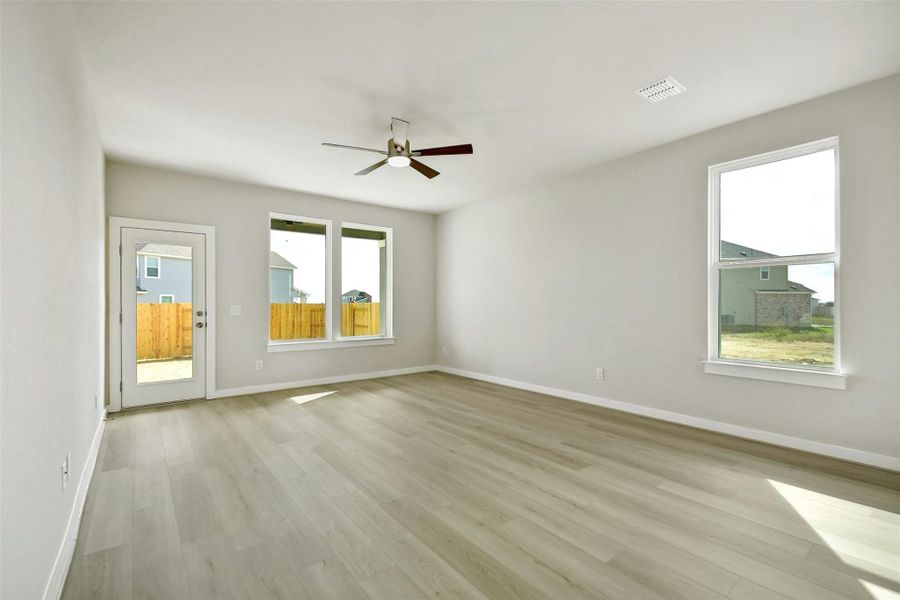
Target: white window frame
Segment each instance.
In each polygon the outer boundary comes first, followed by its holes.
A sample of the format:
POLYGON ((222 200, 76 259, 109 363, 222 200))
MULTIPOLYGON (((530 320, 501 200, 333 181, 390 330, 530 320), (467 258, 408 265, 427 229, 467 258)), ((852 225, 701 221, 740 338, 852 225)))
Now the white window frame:
MULTIPOLYGON (((393 230, 389 227, 342 221, 340 225, 340 233, 339 240, 343 240, 342 229, 347 228, 364 230, 384 233, 386 253, 385 264, 385 296, 381 301, 385 303, 384 312, 383 334, 376 336, 337 336, 339 341, 370 341, 389 340, 393 339, 392 320, 392 310, 393 304, 392 300, 393 278, 393 252, 392 248, 393 236, 393 230)), ((337 314, 337 332, 342 332, 342 311, 337 314)), ((338 288, 339 298, 343 288, 343 282, 338 288)))
MULTIPOLYGON (((333 221, 329 219, 272 212, 267 215, 266 226, 267 237, 265 264, 267 281, 265 303, 265 329, 267 333, 267 352, 272 353, 344 348, 353 347, 390 345, 396 343, 391 332, 392 322, 390 316, 386 316, 385 335, 376 337, 341 337, 334 332, 340 332, 340 312, 334 310, 334 306, 339 306, 341 301, 340 292, 333 285, 336 260, 340 259, 339 245, 341 237, 333 234, 333 221), (271 281, 270 271, 271 241, 271 219, 281 219, 321 224, 325 226, 326 262, 325 277, 326 311, 325 338, 306 340, 293 340, 275 341, 271 339, 270 323, 271 281)), ((389 265, 392 259, 389 245, 388 257, 389 265)), ((365 228, 374 228, 374 226, 364 225, 365 228)))
POLYGON ((763 266, 759 268, 759 277, 761 281, 766 281, 770 280, 770 266, 763 266), (765 277, 762 275, 765 274, 765 277))
POLYGON ((841 369, 840 274, 840 177, 839 138, 835 136, 812 142, 710 166, 708 170, 709 198, 708 247, 708 354, 703 366, 706 373, 838 389, 846 389, 846 375, 841 369), (742 268, 784 266, 822 263, 834 263, 834 365, 830 368, 796 365, 787 365, 723 358, 719 356, 719 274, 721 270, 742 268), (723 173, 766 164, 819 152, 833 148, 835 157, 835 252, 781 257, 724 260, 720 258, 720 181, 723 173))
POLYGON ((157 255, 144 255, 144 277, 148 279, 161 279, 161 257, 157 255), (148 274, 148 268, 151 268, 147 261, 152 258, 157 261, 156 267, 157 273, 156 277, 148 274))
POLYGON ((174 294, 160 294, 159 297, 159 303, 163 303, 163 298, 169 298, 171 299, 171 303, 175 303, 174 300, 175 297, 174 294))

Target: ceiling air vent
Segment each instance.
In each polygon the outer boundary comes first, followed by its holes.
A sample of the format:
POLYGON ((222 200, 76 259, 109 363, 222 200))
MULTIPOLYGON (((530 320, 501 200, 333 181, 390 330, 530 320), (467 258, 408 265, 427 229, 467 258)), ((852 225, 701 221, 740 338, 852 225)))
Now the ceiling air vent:
POLYGON ((636 93, 649 102, 654 103, 658 102, 685 91, 686 89, 684 86, 671 77, 667 77, 663 79, 636 90, 636 93))

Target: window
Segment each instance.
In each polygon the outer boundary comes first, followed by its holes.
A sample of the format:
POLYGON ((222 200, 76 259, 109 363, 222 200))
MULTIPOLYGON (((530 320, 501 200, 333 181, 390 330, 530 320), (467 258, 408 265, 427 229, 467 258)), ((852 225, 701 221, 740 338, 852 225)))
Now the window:
POLYGON ((347 223, 343 223, 341 233, 341 337, 375 337, 386 336, 389 330, 390 296, 391 230, 387 228, 347 223))
MULTIPOLYGON (((838 212, 838 138, 825 140, 710 167, 709 362, 776 367, 835 374, 839 369, 837 274, 838 254, 836 219, 838 212)), ((707 367, 707 371, 728 374, 719 369, 707 367)))
POLYGON ((166 303, 174 303, 174 295, 168 294, 160 294, 159 297, 159 302, 163 304, 166 303))
POLYGON ((144 274, 146 278, 160 278, 160 257, 156 256, 144 256, 145 265, 144 274))
POLYGON ((274 342, 329 339, 330 317, 330 222, 325 220, 285 215, 270 215, 270 241, 269 264, 270 340, 274 342))

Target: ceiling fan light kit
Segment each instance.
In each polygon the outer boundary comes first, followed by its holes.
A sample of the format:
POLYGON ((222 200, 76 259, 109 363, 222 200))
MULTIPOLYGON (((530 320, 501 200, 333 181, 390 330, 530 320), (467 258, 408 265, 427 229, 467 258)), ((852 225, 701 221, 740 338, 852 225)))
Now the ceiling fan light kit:
POLYGON ((324 146, 372 152, 388 156, 386 158, 356 173, 357 176, 368 174, 386 164, 399 168, 409 166, 431 180, 440 173, 417 160, 413 157, 467 154, 473 154, 473 148, 471 144, 467 144, 411 150, 407 135, 410 122, 397 118, 392 118, 391 129, 392 136, 388 141, 386 151, 369 148, 330 143, 323 143, 324 146))

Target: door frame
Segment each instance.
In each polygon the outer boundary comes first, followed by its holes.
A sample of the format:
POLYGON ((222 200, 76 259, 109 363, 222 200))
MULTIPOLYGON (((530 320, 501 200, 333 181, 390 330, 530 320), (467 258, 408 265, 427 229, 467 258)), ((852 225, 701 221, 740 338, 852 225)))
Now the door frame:
POLYGON ((122 379, 121 274, 120 264, 122 228, 132 228, 203 234, 205 238, 205 252, 206 256, 205 273, 206 301, 206 399, 216 398, 216 349, 215 246, 215 226, 190 224, 110 216, 108 220, 109 241, 108 246, 108 325, 109 400, 107 412, 117 412, 122 410, 122 379))

